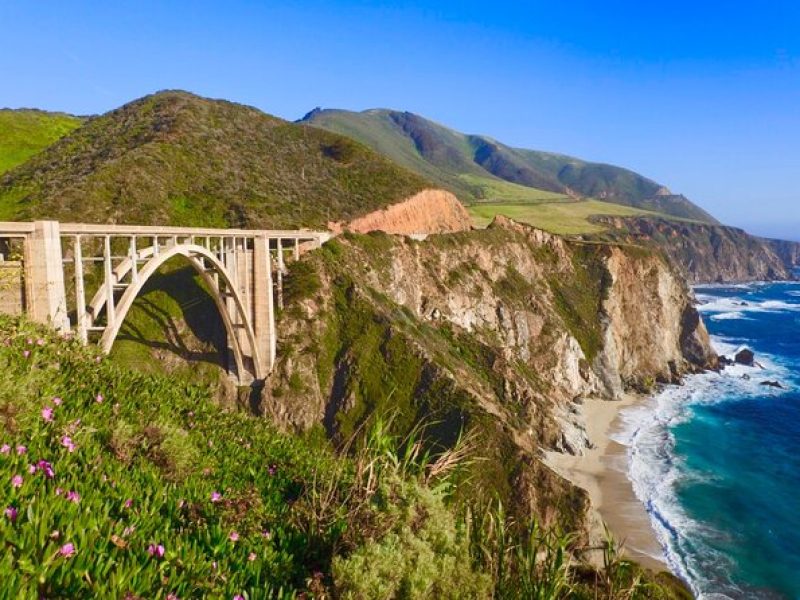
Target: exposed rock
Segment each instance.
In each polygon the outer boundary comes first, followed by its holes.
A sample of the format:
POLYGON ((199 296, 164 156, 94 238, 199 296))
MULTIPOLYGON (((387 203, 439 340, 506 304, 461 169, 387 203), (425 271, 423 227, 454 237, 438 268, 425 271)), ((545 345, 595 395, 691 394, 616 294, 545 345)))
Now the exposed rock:
POLYGON ((733 282, 759 280, 784 280, 793 278, 788 256, 796 257, 791 242, 784 245, 752 236, 740 229, 718 225, 673 221, 659 218, 625 217, 596 217, 592 219, 611 228, 604 236, 615 240, 658 248, 663 252, 683 271, 690 283, 733 282), (780 247, 785 256, 780 256, 777 251, 780 247))
MULTIPOLYGON (((380 210, 367 214, 348 223, 343 228, 351 232, 364 233, 372 231, 381 231, 394 234, 425 234, 455 232, 469 230, 473 223, 465 208, 451 192, 429 189, 420 192, 403 201, 380 210)), ((333 229, 342 229, 341 224, 331 224, 333 229)))
POLYGON ((744 348, 737 352, 734 358, 734 363, 741 364, 747 366, 755 366, 754 359, 755 355, 749 348, 744 348))
POLYGON ((335 439, 346 439, 372 411, 398 412, 397 421, 408 426, 420 418, 440 420, 436 428, 442 444, 450 443, 462 426, 475 435, 484 458, 475 477, 521 511, 538 515, 546 522, 556 517, 579 524, 587 505, 584 493, 559 477, 540 461, 540 451, 550 448, 580 454, 590 443, 575 407, 585 397, 615 398, 627 389, 658 381, 676 381, 685 373, 716 365, 716 358, 688 287, 666 260, 657 253, 611 245, 575 242, 499 217, 488 229, 432 236, 421 242, 405 237, 344 235, 303 258, 315 282, 312 292, 300 297, 287 296, 287 306, 281 316, 278 358, 270 383, 264 409, 287 428, 307 429, 322 423, 335 439))
POLYGON ((767 380, 760 382, 760 385, 763 386, 771 387, 780 389, 784 389, 784 386, 778 381, 770 380, 767 380))

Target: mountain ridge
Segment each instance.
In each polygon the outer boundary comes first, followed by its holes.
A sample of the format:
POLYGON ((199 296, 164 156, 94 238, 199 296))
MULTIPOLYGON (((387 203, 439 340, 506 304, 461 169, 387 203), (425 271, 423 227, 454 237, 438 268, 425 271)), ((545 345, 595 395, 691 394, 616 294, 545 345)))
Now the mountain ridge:
POLYGON ((590 197, 618 204, 660 212, 677 217, 718 224, 714 217, 681 195, 672 193, 663 185, 628 169, 604 163, 589 162, 563 154, 512 147, 486 135, 465 134, 410 112, 387 109, 369 109, 359 112, 336 109, 313 109, 299 121, 350 136, 385 154, 403 166, 416 170, 455 193, 466 203, 482 200, 482 189, 463 181, 463 175, 479 176, 569 197, 590 197))

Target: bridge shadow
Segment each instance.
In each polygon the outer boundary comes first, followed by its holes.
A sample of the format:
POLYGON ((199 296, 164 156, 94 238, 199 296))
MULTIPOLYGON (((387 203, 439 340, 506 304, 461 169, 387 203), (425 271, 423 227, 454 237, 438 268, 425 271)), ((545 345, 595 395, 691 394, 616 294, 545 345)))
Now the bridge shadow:
POLYGON ((149 279, 134 302, 121 327, 111 353, 134 367, 142 361, 166 360, 169 364, 156 365, 148 363, 147 370, 170 370, 170 366, 180 365, 181 360, 188 364, 202 363, 228 370, 227 336, 225 327, 213 298, 200 279, 193 267, 189 266, 184 259, 177 257, 165 265, 149 279))

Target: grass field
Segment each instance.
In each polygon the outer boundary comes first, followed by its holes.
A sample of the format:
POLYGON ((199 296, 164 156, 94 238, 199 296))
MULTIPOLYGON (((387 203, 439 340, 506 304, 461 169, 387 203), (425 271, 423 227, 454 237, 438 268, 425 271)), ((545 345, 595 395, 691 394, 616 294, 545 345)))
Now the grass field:
POLYGON ((574 199, 562 193, 552 192, 525 186, 502 180, 468 174, 464 174, 460 178, 472 187, 481 189, 483 199, 476 202, 482 205, 486 203, 527 204, 553 202, 568 202, 574 199))
POLYGON ((76 128, 80 123, 80 119, 69 115, 28 110, 21 111, 5 110, 0 110, 0 174, 24 162, 34 154, 40 151, 76 128))
POLYGON ((486 227, 496 215, 501 214, 517 221, 526 223, 556 234, 569 235, 601 233, 605 228, 589 221, 589 217, 597 215, 622 216, 664 216, 659 214, 620 205, 594 200, 581 200, 583 201, 495 202, 478 203, 467 207, 477 227, 486 227))

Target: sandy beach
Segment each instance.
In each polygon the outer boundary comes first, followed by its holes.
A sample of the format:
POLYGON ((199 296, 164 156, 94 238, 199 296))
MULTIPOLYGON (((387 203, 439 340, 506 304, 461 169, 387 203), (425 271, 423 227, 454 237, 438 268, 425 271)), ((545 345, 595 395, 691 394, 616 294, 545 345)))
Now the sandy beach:
POLYGON ((626 447, 610 439, 609 435, 619 427, 619 411, 645 399, 639 396, 629 395, 618 401, 587 399, 580 408, 585 421, 587 434, 594 447, 585 450, 583 456, 575 456, 549 451, 546 456, 547 463, 561 475, 588 492, 594 511, 591 520, 591 536, 593 542, 603 540, 603 521, 618 541, 624 542, 625 553, 633 559, 654 570, 663 570, 667 568, 660 545, 657 540, 644 507, 636 497, 626 474, 627 462, 626 447))

